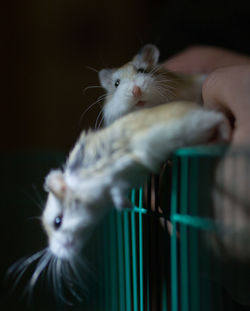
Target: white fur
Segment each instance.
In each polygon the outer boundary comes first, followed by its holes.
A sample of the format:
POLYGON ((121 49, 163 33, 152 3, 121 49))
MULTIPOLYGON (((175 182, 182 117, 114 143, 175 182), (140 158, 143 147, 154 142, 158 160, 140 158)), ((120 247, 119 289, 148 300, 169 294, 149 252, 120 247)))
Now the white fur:
POLYGON ((198 104, 201 100, 201 87, 206 76, 204 75, 188 75, 170 72, 164 68, 164 66, 158 64, 160 52, 156 46, 149 44, 143 47, 141 51, 129 62, 120 68, 116 69, 102 69, 99 73, 99 79, 101 84, 107 92, 107 95, 104 103, 103 112, 104 121, 105 125, 109 125, 117 119, 130 112, 163 104, 171 101, 182 100, 196 101, 198 104), (141 95, 137 96, 132 95, 132 91, 135 86, 139 87, 141 91, 141 95), (138 69, 144 69, 148 72, 144 73, 138 72, 138 69), (139 101, 144 102, 143 106, 138 104, 139 101), (115 87, 116 81, 119 81, 119 85, 115 87))
POLYGON ((201 144, 209 140, 215 131, 218 131, 217 136, 217 141, 226 142, 230 136, 230 126, 223 114, 214 111, 210 111, 202 108, 198 108, 185 116, 181 119, 173 121, 167 124, 162 122, 149 129, 146 134, 144 132, 140 135, 133 137, 131 143, 135 153, 143 164, 151 170, 157 172, 159 166, 167 157, 171 153, 175 150, 184 146, 187 146, 201 144))
MULTIPOLYGON (((49 194, 45 209, 43 215, 43 222, 49 238, 49 246, 51 251, 56 257, 68 260, 74 258, 86 242, 96 225, 106 212, 108 209, 107 204, 110 200, 101 194, 105 185, 98 186, 98 182, 92 179, 87 183, 80 183, 71 188, 72 185, 67 185, 68 189, 67 194, 64 200, 60 200, 52 193, 49 194), (57 229, 54 226, 54 220, 59 215, 63 215, 61 227, 57 229)), ((112 204, 110 201, 110 207, 112 204)))
MULTIPOLYGON (((230 131, 227 121, 221 113, 207 110, 196 105, 185 103, 173 103, 141 111, 127 116, 117 121, 111 126, 95 133, 83 134, 73 150, 66 165, 64 173, 61 172, 66 189, 64 197, 56 197, 56 193, 50 193, 43 216, 43 223, 49 237, 50 250, 58 257, 68 259, 73 257, 86 242, 93 229, 108 210, 114 206, 119 210, 130 205, 127 198, 129 188, 141 186, 149 172, 157 172, 162 164, 172 152, 178 148, 208 142, 217 132, 217 140, 229 139, 230 131), (56 215, 63 215, 61 227, 57 229, 53 226, 56 215), (167 116, 171 113, 173 117, 167 120, 167 116), (79 162, 79 154, 84 158, 79 162), (85 146, 83 154, 81 146, 85 146), (73 165, 76 158, 77 165, 73 165)), ((55 175, 54 171, 47 178, 56 189, 56 182, 62 182, 58 170, 55 175)))
POLYGON ((139 99, 133 96, 132 91, 135 84, 142 90, 142 96, 140 100, 146 102, 143 108, 147 108, 151 107, 165 103, 168 98, 167 91, 164 92, 163 90, 159 91, 157 89, 157 84, 153 76, 149 74, 145 75, 141 74, 135 74, 132 76, 122 78, 127 75, 120 70, 114 73, 111 79, 114 81, 120 77, 120 84, 117 89, 113 90, 112 96, 109 96, 105 103, 103 112, 104 116, 105 125, 109 125, 117 119, 131 111, 135 111, 141 109, 136 104, 139 99))
POLYGON ((83 133, 69 156, 63 171, 58 170, 50 172, 46 179, 46 189, 49 193, 46 205, 43 214, 43 226, 47 233, 49 246, 44 250, 33 255, 22 262, 20 268, 16 263, 11 270, 16 270, 17 280, 20 279, 30 264, 37 264, 29 283, 29 291, 32 291, 41 275, 50 272, 56 295, 64 301, 62 282, 66 282, 65 285, 74 297, 79 300, 80 298, 75 289, 82 287, 82 279, 77 267, 82 264, 78 253, 84 246, 98 223, 113 206, 119 210, 130 207, 130 203, 127 198, 128 190, 132 187, 137 187, 143 184, 149 172, 157 172, 160 166, 176 148, 208 142, 217 132, 217 140, 228 140, 230 136, 230 129, 226 120, 221 113, 206 110, 194 104, 185 102, 177 102, 139 111, 128 115, 114 122, 111 126, 97 132, 83 133), (61 219, 60 226, 55 225, 59 215, 61 219))

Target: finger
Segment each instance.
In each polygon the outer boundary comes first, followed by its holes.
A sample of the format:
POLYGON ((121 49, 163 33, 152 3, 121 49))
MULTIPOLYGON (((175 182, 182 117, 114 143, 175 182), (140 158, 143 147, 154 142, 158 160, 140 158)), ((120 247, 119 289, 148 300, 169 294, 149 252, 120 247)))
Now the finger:
POLYGON ((194 46, 188 48, 171 58, 164 64, 166 68, 173 71, 177 71, 187 73, 209 73, 214 70, 221 67, 236 65, 244 65, 250 64, 250 59, 248 56, 223 49, 209 46, 194 46))
POLYGON ((234 135, 233 139, 240 141, 248 139, 245 134, 250 130, 249 120, 250 112, 250 66, 235 66, 233 67, 227 67, 219 69, 211 73, 205 81, 202 90, 203 101, 205 106, 222 111, 231 119, 235 120, 234 128, 235 127, 234 135))

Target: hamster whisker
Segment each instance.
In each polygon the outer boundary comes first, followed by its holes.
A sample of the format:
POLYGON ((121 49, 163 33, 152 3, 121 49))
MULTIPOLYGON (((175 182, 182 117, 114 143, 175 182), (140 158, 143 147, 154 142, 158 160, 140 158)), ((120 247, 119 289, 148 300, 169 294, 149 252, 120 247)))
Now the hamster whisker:
POLYGON ((156 83, 155 85, 155 89, 157 92, 159 94, 164 97, 167 95, 168 95, 167 89, 166 87, 164 88, 160 85, 162 84, 156 83))
MULTIPOLYGON (((35 206, 39 208, 39 210, 43 210, 44 204, 44 202, 41 202, 39 197, 38 196, 39 201, 31 195, 31 193, 24 191, 24 195, 33 203, 34 203, 35 206)), ((37 195, 36 192, 35 194, 37 195)))
POLYGON ((40 276, 44 271, 52 257, 53 256, 51 252, 47 250, 41 257, 34 272, 33 273, 29 283, 29 289, 32 291, 38 280, 40 276))
POLYGON ((155 80, 158 82, 156 83, 160 83, 164 85, 165 87, 167 83, 167 86, 171 86, 174 87, 174 81, 172 81, 169 79, 165 79, 161 78, 161 80, 159 79, 155 80))
POLYGON ((81 123, 83 118, 90 109, 96 105, 98 105, 103 99, 104 97, 105 99, 106 95, 105 93, 102 98, 101 95, 97 100, 85 109, 80 117, 79 122, 80 123, 81 123))
POLYGON ((59 273, 58 275, 57 268, 57 263, 60 259, 54 256, 52 259, 51 264, 51 269, 52 273, 51 276, 52 280, 53 290, 55 294, 55 296, 65 303, 68 304, 68 303, 69 302, 64 299, 62 290, 60 287, 61 277, 59 273))
POLYGON ((163 91, 164 93, 164 91, 175 97, 176 96, 175 89, 174 87, 169 85, 158 83, 156 84, 156 88, 163 91))
POLYGON ((22 258, 13 264, 7 271, 6 277, 11 277, 16 280, 12 286, 12 292, 16 289, 19 283, 31 265, 38 261, 30 279, 24 290, 23 295, 27 297, 30 304, 34 290, 38 282, 38 281, 43 283, 46 279, 52 286, 55 298, 70 306, 74 305, 64 295, 65 290, 75 299, 79 302, 83 300, 79 293, 82 293, 82 289, 86 294, 87 288, 84 284, 79 270, 76 266, 83 267, 82 261, 78 260, 76 265, 74 261, 70 262, 59 258, 55 256, 46 248, 34 254, 27 258, 22 258), (77 288, 81 289, 78 294, 77 288))
POLYGON ((96 273, 91 261, 87 259, 87 257, 85 256, 83 257, 76 257, 75 260, 76 265, 83 271, 84 271, 84 274, 88 274, 88 276, 90 276, 93 280, 95 277, 96 273))
POLYGON ((78 270, 74 265, 73 261, 70 262, 53 256, 49 264, 51 268, 48 268, 48 272, 52 280, 53 290, 54 288, 55 297, 57 298, 67 305, 71 306, 74 304, 68 300, 65 296, 65 290, 70 294, 72 298, 76 299, 79 303, 83 300, 77 290, 78 286, 82 291, 82 289, 86 290, 86 289, 80 276, 80 272, 78 270))
POLYGON ((99 123, 99 118, 101 121, 102 122, 103 109, 101 109, 100 112, 99 112, 95 122, 95 131, 98 127, 99 129, 98 124, 100 127, 101 123, 100 124, 99 123))
POLYGON ((162 85, 158 84, 157 86, 156 84, 155 91, 168 101, 171 99, 171 96, 174 97, 176 96, 175 92, 173 91, 165 85, 162 85))
POLYGON ((102 116, 100 120, 99 124, 97 128, 98 130, 100 128, 102 124, 104 119, 104 115, 102 113, 102 116))
POLYGON ((8 270, 7 272, 7 276, 11 276, 11 275, 15 276, 21 270, 25 267, 30 265, 31 264, 45 253, 46 249, 44 249, 34 254, 29 257, 24 257, 20 259, 13 264, 11 266, 8 270))
POLYGON ((62 260, 53 255, 48 265, 48 267, 47 271, 50 279, 51 279, 51 283, 53 288, 53 292, 56 299, 70 306, 74 305, 73 304, 65 298, 64 299, 62 284, 62 274, 60 273, 58 273, 57 268, 58 262, 62 262, 60 261, 62 260))
POLYGON ((176 87, 169 85, 165 85, 161 83, 159 83, 159 87, 162 87, 160 88, 165 89, 169 91, 176 91, 176 87))
POLYGON ((59 293, 57 284, 57 280, 58 278, 56 272, 55 265, 56 267, 56 262, 57 258, 56 257, 52 257, 51 264, 50 262, 51 270, 50 268, 51 274, 51 279, 53 287, 55 293, 59 293))
POLYGON ((159 83, 159 87, 163 90, 166 91, 171 94, 171 95, 176 96, 176 91, 175 93, 176 89, 177 88, 173 87, 164 85, 160 84, 159 83))
MULTIPOLYGON (((80 288, 80 289, 86 293, 88 292, 88 289, 86 285, 84 284, 79 272, 79 268, 78 270, 74 261, 70 261, 72 262, 68 262, 70 270, 74 279, 75 281, 76 279, 76 283, 80 288)), ((82 300, 81 296, 80 298, 79 296, 80 300, 82 300)))
MULTIPOLYGON (((178 84, 180 82, 184 82, 187 80, 183 77, 185 76, 174 76, 176 77, 171 77, 171 78, 170 82, 178 84)), ((167 75, 167 73, 161 73, 163 74, 159 75, 159 77, 161 76, 169 78, 167 75)))
POLYGON ((167 84, 168 85, 172 85, 176 83, 176 80, 172 78, 170 78, 165 74, 159 74, 156 79, 156 81, 167 84))
POLYGON ((86 91, 90 89, 103 88, 102 86, 88 86, 84 88, 83 91, 83 95, 84 95, 86 91))
POLYGON ((151 75, 152 75, 156 73, 161 67, 161 65, 159 64, 155 66, 149 71, 150 76, 151 75))
POLYGON ((14 279, 15 277, 15 280, 12 286, 11 287, 11 291, 14 292, 17 287, 23 276, 30 266, 30 265, 43 256, 46 251, 46 249, 44 249, 34 254, 29 257, 26 257, 22 258, 14 263, 8 270, 6 276, 7 278, 11 278, 14 279))
MULTIPOLYGON (((54 262, 54 270, 55 274, 54 274, 57 291, 55 292, 59 299, 65 303, 69 305, 73 305, 65 298, 64 299, 63 282, 63 277, 64 275, 62 271, 63 261, 57 258, 56 259, 54 262)), ((65 285, 67 284, 67 288, 68 288, 68 284, 65 281, 65 285)))
POLYGON ((50 261, 49 261, 47 270, 48 280, 49 282, 53 283, 53 266, 54 256, 52 256, 50 261))
POLYGON ((158 95, 158 94, 164 99, 167 101, 169 101, 169 96, 167 95, 170 95, 165 92, 163 93, 159 87, 156 87, 155 90, 156 95, 158 95))
POLYGON ((38 280, 41 285, 39 286, 42 288, 46 287, 44 285, 46 279, 49 266, 53 255, 47 250, 42 256, 39 260, 30 280, 26 286, 25 289, 24 294, 26 294, 28 302, 30 306, 33 298, 33 294, 35 287, 38 283, 38 280))
POLYGON ((30 221, 31 220, 37 220, 41 221, 42 219, 42 217, 40 216, 33 216, 26 219, 30 221))
POLYGON ((39 201, 40 204, 43 210, 43 208, 46 200, 45 199, 45 197, 44 199, 38 189, 38 187, 34 184, 32 184, 32 188, 36 196, 39 201))
POLYGON ((97 73, 100 71, 90 66, 85 66, 86 68, 97 73))
POLYGON ((174 88, 171 88, 166 86, 158 85, 157 88, 159 90, 163 93, 169 96, 171 95, 171 96, 175 98, 176 97, 176 93, 174 88))
MULTIPOLYGON (((66 262, 66 264, 62 266, 63 274, 65 281, 65 282, 68 286, 68 289, 70 293, 77 301, 81 302, 83 301, 82 297, 78 294, 74 287, 74 283, 73 283, 71 278, 70 277, 71 273, 69 267, 70 263, 68 262, 66 262)), ((76 274, 79 275, 79 274, 80 273, 76 274)))

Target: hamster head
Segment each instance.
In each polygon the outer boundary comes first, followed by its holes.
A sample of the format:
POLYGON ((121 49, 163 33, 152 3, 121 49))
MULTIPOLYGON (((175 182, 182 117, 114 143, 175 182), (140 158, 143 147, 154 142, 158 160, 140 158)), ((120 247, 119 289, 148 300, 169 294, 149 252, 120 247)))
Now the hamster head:
POLYGON ((86 288, 86 284, 91 276, 89 272, 88 267, 84 262, 84 257, 79 254, 80 251, 86 243, 97 224, 107 211, 106 206, 101 200, 97 201, 101 190, 94 191, 97 180, 87 180, 79 183, 78 175, 70 175, 65 168, 65 172, 58 170, 51 171, 46 178, 45 183, 45 188, 48 193, 48 197, 42 217, 42 223, 48 237, 48 246, 44 249, 28 257, 23 258, 12 265, 8 271, 8 276, 13 277, 15 287, 31 265, 35 268, 27 285, 23 294, 31 296, 38 282, 43 278, 48 277, 52 285, 51 289, 55 296, 56 300, 68 304, 72 306, 75 302, 81 302, 86 296, 84 291, 86 288))
POLYGON ((52 254, 59 258, 68 260, 73 258, 79 252, 86 242, 93 230, 95 224, 99 218, 99 213, 100 211, 93 207, 90 201, 84 196, 83 191, 78 191, 74 188, 69 186, 66 182, 63 174, 60 170, 55 170, 48 175, 45 182, 45 188, 48 192, 48 197, 42 217, 43 226, 48 236, 49 244, 49 248, 52 254))
POLYGON ((109 124, 126 113, 137 110, 141 108, 151 107, 166 102, 170 91, 166 86, 166 74, 158 64, 159 56, 160 54, 158 48, 150 44, 143 47, 141 51, 129 62, 120 68, 114 69, 102 69, 99 73, 99 79, 102 86, 107 92, 107 94, 103 109, 105 126, 109 124))

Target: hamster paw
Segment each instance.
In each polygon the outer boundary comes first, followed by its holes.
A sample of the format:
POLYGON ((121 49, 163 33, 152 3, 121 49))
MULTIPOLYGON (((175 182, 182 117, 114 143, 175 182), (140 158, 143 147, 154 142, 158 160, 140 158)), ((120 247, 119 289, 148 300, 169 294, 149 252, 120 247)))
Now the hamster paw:
POLYGON ((117 186, 118 187, 112 187, 111 191, 111 195, 113 203, 116 209, 119 211, 123 210, 125 208, 130 208, 132 207, 131 203, 127 197, 126 198, 126 193, 121 189, 117 186))
POLYGON ((218 124, 217 133, 217 141, 220 142, 229 142, 231 138, 232 134, 232 130, 229 122, 227 118, 223 116, 223 118, 219 125, 218 124))

